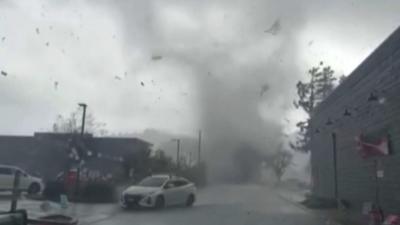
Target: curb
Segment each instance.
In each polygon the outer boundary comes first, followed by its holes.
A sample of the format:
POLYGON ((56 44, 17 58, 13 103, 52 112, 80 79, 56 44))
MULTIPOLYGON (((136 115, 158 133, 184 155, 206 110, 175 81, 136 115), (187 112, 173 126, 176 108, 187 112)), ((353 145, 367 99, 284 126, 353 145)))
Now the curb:
POLYGON ((277 192, 277 196, 283 200, 304 211, 318 218, 326 220, 326 224, 329 225, 350 225, 348 224, 344 224, 337 221, 333 219, 333 218, 322 211, 310 209, 298 202, 294 201, 291 199, 284 196, 283 195, 283 194, 278 191, 275 192, 277 192))

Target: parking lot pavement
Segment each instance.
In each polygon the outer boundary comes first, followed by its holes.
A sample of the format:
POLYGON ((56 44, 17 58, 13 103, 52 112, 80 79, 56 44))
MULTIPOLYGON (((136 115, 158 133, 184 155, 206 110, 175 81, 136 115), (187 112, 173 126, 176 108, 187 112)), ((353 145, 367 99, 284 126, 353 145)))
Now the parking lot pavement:
MULTIPOLYGON (((71 203, 67 210, 53 210, 53 212, 60 212, 64 214, 74 216, 78 218, 79 224, 88 225, 123 225, 128 224, 133 225, 137 224, 144 225, 178 225, 182 224, 201 225, 207 224, 236 225, 242 224, 251 225, 321 225, 330 224, 324 217, 301 208, 287 200, 283 199, 276 190, 264 186, 252 185, 220 185, 198 190, 197 200, 194 206, 190 208, 180 207, 168 208, 161 210, 122 210, 117 203, 109 204, 85 204, 79 203, 75 204, 71 203)), ((39 201, 23 199, 18 202, 18 208, 26 208, 30 217, 36 217, 47 214, 41 210, 42 201, 39 201)), ((0 210, 8 210, 10 202, 2 199, 0 202, 0 210)))
MULTIPOLYGON (((29 218, 36 218, 47 215, 53 213, 58 213, 71 216, 78 218, 80 224, 92 224, 110 217, 117 211, 119 210, 119 206, 113 203, 107 204, 95 204, 73 203, 69 203, 68 209, 61 209, 57 203, 51 203, 50 210, 45 212, 41 208, 43 201, 33 200, 22 197, 22 198, 18 200, 17 208, 27 210, 29 218)), ((10 207, 11 200, 11 196, 8 194, 0 194, 0 211, 9 211, 10 207)))
POLYGON ((180 207, 169 208, 157 211, 151 210, 132 210, 130 211, 118 210, 111 216, 93 223, 97 225, 121 225, 129 224, 133 225, 137 224, 146 225, 182 225, 186 224, 197 225, 211 224, 232 225, 240 225, 244 224, 249 225, 325 225, 326 221, 320 217, 304 210, 279 197, 275 191, 265 186, 249 185, 221 185, 199 190, 198 196, 198 200, 194 206, 190 208, 180 207))

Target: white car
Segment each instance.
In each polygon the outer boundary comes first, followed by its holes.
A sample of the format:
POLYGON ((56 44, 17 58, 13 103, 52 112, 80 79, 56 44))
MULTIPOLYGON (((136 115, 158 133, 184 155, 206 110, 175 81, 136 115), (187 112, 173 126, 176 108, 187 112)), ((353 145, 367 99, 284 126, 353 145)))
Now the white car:
POLYGON ((5 165, 0 165, 0 191, 9 191, 13 188, 15 172, 19 171, 21 175, 20 178, 19 189, 21 189, 26 191, 30 194, 36 194, 40 193, 43 189, 44 187, 42 179, 28 174, 28 173, 18 167, 5 165))
POLYGON ((120 203, 123 208, 139 207, 156 208, 162 208, 166 206, 179 205, 192 206, 196 199, 196 188, 194 184, 190 182, 185 178, 167 175, 154 175, 144 179, 135 186, 131 186, 122 192, 120 203))

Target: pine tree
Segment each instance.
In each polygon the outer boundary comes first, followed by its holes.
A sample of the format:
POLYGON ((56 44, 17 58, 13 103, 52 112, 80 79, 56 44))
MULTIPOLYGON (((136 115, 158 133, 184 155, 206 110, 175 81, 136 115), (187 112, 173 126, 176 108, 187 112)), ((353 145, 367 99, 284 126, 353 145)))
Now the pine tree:
POLYGON ((318 104, 328 97, 335 87, 335 83, 336 79, 334 76, 334 72, 330 66, 323 67, 323 62, 320 62, 319 66, 311 68, 308 72, 309 77, 309 81, 305 82, 299 81, 296 86, 297 90, 298 98, 294 103, 294 106, 298 109, 302 109, 307 113, 308 117, 305 121, 299 121, 296 125, 299 129, 298 137, 295 143, 290 143, 291 147, 296 150, 305 152, 308 151, 307 144, 310 139, 310 134, 309 121, 313 114, 318 104))

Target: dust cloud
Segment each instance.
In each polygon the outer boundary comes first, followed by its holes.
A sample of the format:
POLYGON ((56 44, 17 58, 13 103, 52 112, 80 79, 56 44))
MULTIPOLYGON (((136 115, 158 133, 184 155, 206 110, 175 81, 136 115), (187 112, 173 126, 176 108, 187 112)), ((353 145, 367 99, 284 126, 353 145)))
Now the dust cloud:
POLYGON ((127 27, 138 26, 146 28, 138 32, 127 31, 125 37, 142 41, 142 48, 153 49, 153 54, 164 55, 160 63, 172 62, 188 69, 185 78, 193 82, 197 99, 198 129, 202 130, 204 135, 203 154, 207 163, 211 180, 244 181, 252 179, 257 168, 268 154, 274 152, 283 141, 282 134, 283 127, 282 122, 285 113, 290 108, 294 93, 294 86, 301 72, 297 65, 298 33, 304 24, 301 12, 302 4, 290 2, 262 1, 218 1, 204 1, 200 2, 192 0, 178 3, 142 2, 136 4, 128 2, 120 3, 118 9, 127 27), (133 14, 128 11, 140 8, 140 14, 133 14), (162 22, 159 21, 160 17, 164 18, 162 22))
POLYGON ((201 90, 200 101, 202 111, 201 122, 206 138, 206 152, 211 178, 238 181, 247 181, 257 174, 244 174, 240 171, 250 170, 256 172, 256 167, 262 163, 263 159, 278 149, 279 145, 284 141, 282 120, 291 103, 293 86, 293 80, 299 72, 294 63, 296 59, 294 40, 289 33, 285 35, 278 46, 274 46, 275 50, 265 57, 265 62, 257 65, 241 65, 234 62, 215 63, 209 76, 199 76, 199 89, 201 90), (276 62, 277 55, 289 61, 281 65, 276 62), (260 95, 266 83, 270 87, 264 94, 260 95), (228 63, 229 67, 219 67, 228 63))

